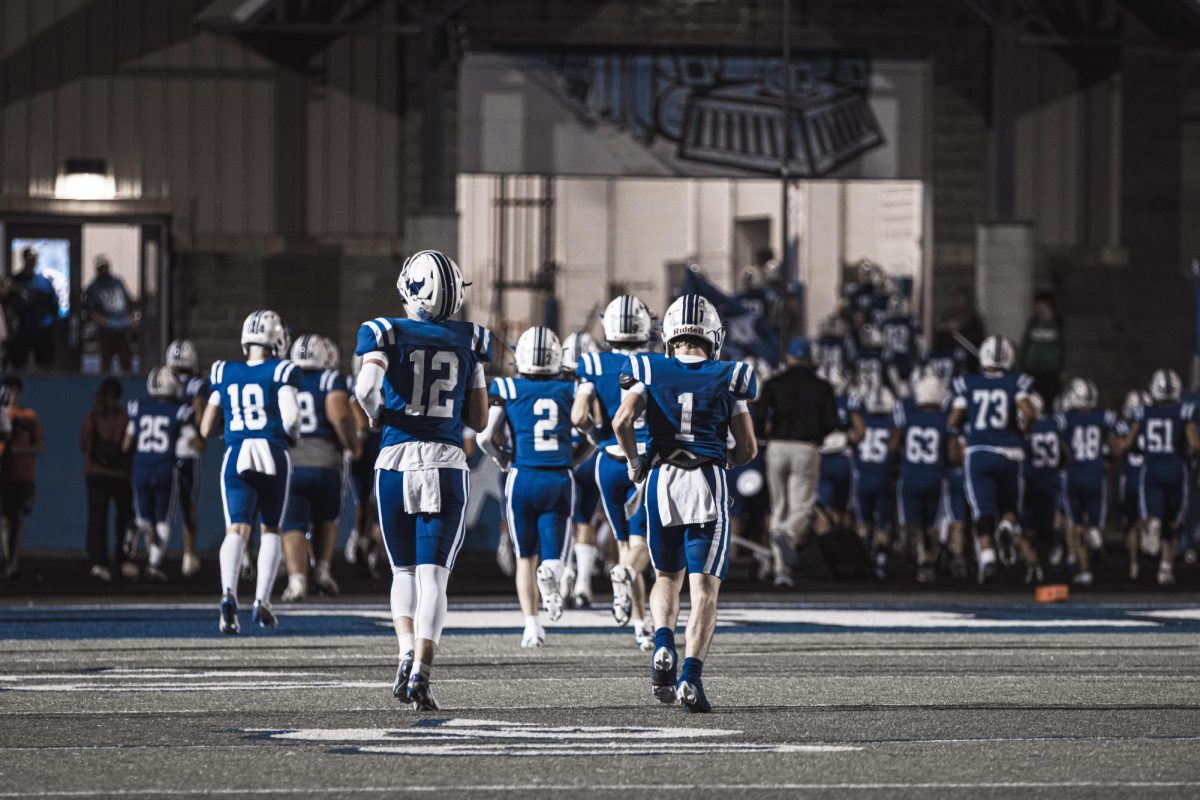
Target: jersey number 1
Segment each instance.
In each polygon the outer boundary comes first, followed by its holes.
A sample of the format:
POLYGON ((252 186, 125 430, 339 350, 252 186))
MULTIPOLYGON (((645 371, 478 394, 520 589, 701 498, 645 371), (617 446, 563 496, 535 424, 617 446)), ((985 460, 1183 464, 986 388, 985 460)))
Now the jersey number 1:
POLYGON ((454 353, 446 351, 435 351, 429 361, 429 373, 444 372, 444 377, 439 377, 429 385, 427 398, 425 394, 426 366, 426 350, 418 349, 411 353, 409 359, 412 364, 412 374, 413 388, 412 397, 406 408, 406 413, 410 415, 451 418, 453 414, 454 398, 449 396, 443 400, 443 395, 453 392, 457 384, 459 367, 458 358, 454 353))

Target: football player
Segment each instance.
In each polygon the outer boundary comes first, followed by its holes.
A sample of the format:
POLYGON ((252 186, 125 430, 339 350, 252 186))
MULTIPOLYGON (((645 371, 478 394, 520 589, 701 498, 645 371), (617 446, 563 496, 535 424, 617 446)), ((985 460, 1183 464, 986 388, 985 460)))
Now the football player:
POLYGON ((1015 563, 1017 545, 1021 547, 1028 565, 1037 565, 1037 555, 1030 538, 1021 536, 1017 517, 1020 503, 1020 473, 1025 451, 1025 438, 1036 414, 1028 398, 1033 382, 1029 376, 1011 371, 1016 356, 1012 343, 1000 336, 990 336, 982 344, 979 354, 981 372, 955 378, 950 426, 963 431, 966 439, 965 473, 966 491, 974 519, 979 553, 978 578, 981 584, 994 576, 998 544, 1005 565, 1015 563))
MULTIPOLYGON (((1140 486, 1141 471, 1144 465, 1144 435, 1139 435, 1136 439, 1128 442, 1128 447, 1123 441, 1118 453, 1123 449, 1119 478, 1119 507, 1123 525, 1126 531, 1125 543, 1129 561, 1128 572, 1130 581, 1137 581, 1140 574, 1139 544, 1141 527, 1140 486)), ((1128 436, 1128 427, 1133 423, 1138 407, 1152 403, 1149 394, 1144 391, 1129 391, 1126 396, 1122 409, 1122 420, 1126 426, 1125 435, 1128 436)))
MULTIPOLYGON (((574 469, 576 495, 575 499, 573 548, 574 570, 567 570, 565 578, 574 574, 574 584, 563 588, 564 598, 571 597, 574 608, 587 608, 591 606, 592 593, 591 580, 599 554, 596 543, 597 539, 596 518, 600 503, 600 493, 594 477, 598 452, 587 438, 575 431, 574 439, 578 464, 574 469), (584 455, 583 448, 591 451, 589 455, 584 455)), ((574 380, 578 369, 580 356, 598 352, 593 338, 587 332, 576 332, 567 336, 563 344, 563 373, 574 380)))
POLYGON ((757 396, 757 378, 753 369, 742 362, 717 361, 725 333, 715 308, 701 296, 686 295, 673 302, 664 319, 662 336, 667 353, 634 355, 620 369, 626 394, 613 421, 631 483, 643 484, 649 548, 656 575, 652 599, 656 649, 652 657, 652 691, 661 702, 680 701, 684 711, 711 712, 703 685, 702 667, 715 629, 717 596, 729 564, 730 536, 726 469, 753 459, 758 449, 747 404, 757 396), (687 625, 685 658, 678 676, 674 633, 679 611, 679 596, 686 576, 689 584, 691 607, 687 625), (644 449, 637 438, 636 424, 644 414, 648 435, 644 449), (732 451, 726 451, 729 435, 734 439, 732 451))
POLYGON ((176 468, 177 454, 185 444, 192 451, 197 449, 195 416, 192 404, 180 400, 180 388, 171 368, 159 367, 151 370, 147 379, 147 399, 130 401, 128 408, 129 421, 124 440, 124 451, 134 451, 132 474, 132 494, 136 522, 140 533, 147 543, 148 559, 145 575, 154 580, 164 581, 168 578, 162 567, 171 531, 178 486, 176 468))
POLYGON ((914 542, 917 562, 916 580, 921 583, 934 582, 939 546, 935 525, 940 507, 945 467, 950 461, 957 460, 957 441, 947 430, 948 413, 945 407, 945 385, 932 374, 923 377, 916 384, 913 398, 895 405, 891 450, 900 452, 900 478, 897 489, 900 513, 900 524, 907 529, 910 541, 914 542))
POLYGON ((325 594, 337 596, 339 589, 330 572, 342 502, 344 451, 356 458, 361 455, 361 447, 350 411, 347 388, 343 377, 334 369, 326 368, 330 361, 327 339, 308 333, 297 338, 291 348, 291 360, 300 369, 302 387, 297 395, 300 417, 299 438, 291 452, 293 475, 283 525, 283 546, 288 585, 280 599, 286 602, 303 601, 308 589, 309 547, 306 535, 311 526, 316 565, 313 574, 313 582, 325 594))
POLYGON ((1160 585, 1175 584, 1174 563, 1180 525, 1185 515, 1188 500, 1189 472, 1186 461, 1189 456, 1200 451, 1200 435, 1197 431, 1194 406, 1180 402, 1182 383, 1178 373, 1168 369, 1159 369, 1153 374, 1149 387, 1151 403, 1138 406, 1121 447, 1125 450, 1141 437, 1145 462, 1140 477, 1140 501, 1143 526, 1141 533, 1141 549, 1149 555, 1161 553, 1157 580, 1160 585))
POLYGON ((816 360, 821 371, 844 373, 849 370, 849 362, 847 351, 847 342, 846 325, 839 313, 833 313, 821 323, 820 333, 815 343, 815 350, 816 360))
POLYGON ((900 295, 893 295, 888 299, 887 314, 880 326, 885 342, 884 360, 888 382, 896 395, 906 400, 910 392, 917 351, 917 336, 919 328, 911 313, 908 299, 900 295))
POLYGON ((408 702, 419 712, 439 709, 430 687, 429 674, 447 614, 446 585, 465 536, 469 475, 463 444, 463 424, 482 431, 487 421, 487 393, 483 364, 492 358, 492 334, 483 326, 451 319, 462 307, 465 284, 458 265, 439 251, 425 250, 410 256, 403 264, 397 284, 408 318, 380 317, 363 323, 358 332, 356 354, 363 358, 355 388, 356 398, 374 427, 382 426, 381 448, 375 467, 375 494, 383 540, 392 567, 391 608, 399 644, 399 660, 392 696, 408 702))
POLYGON ((360 444, 358 458, 351 460, 348 466, 349 483, 356 503, 354 524, 345 546, 344 555, 349 564, 358 564, 360 571, 374 578, 379 577, 379 570, 384 559, 382 554, 383 544, 374 495, 374 467, 379 454, 382 433, 378 428, 372 429, 370 421, 355 397, 355 388, 362 362, 361 357, 355 356, 353 360, 353 372, 345 381, 350 398, 350 408, 360 444))
POLYGON ((243 323, 241 339, 245 362, 214 362, 209 379, 211 393, 200 426, 201 437, 211 438, 223 416, 226 449, 221 470, 221 482, 227 530, 220 551, 222 597, 219 629, 228 635, 240 632, 236 594, 238 575, 255 518, 261 516, 261 531, 257 564, 257 584, 252 620, 261 626, 274 628, 277 622, 269 601, 282 553, 280 531, 292 470, 288 448, 298 435, 299 415, 297 392, 301 387, 299 370, 291 362, 283 359, 286 333, 278 313, 270 310, 258 310, 249 315, 243 323))
MULTIPOLYGON (((853 477, 853 466, 849 449, 848 432, 850 428, 848 401, 848 381, 844 373, 837 369, 821 371, 820 375, 832 385, 836 396, 838 419, 838 429, 826 437, 821 446, 820 475, 817 494, 817 507, 820 512, 814 521, 817 534, 823 533, 834 527, 849 527, 853 521, 850 514, 853 477)), ((781 564, 776 563, 776 576, 784 575, 788 580, 777 581, 777 585, 790 586, 790 572, 781 572, 781 564)))
POLYGON ((881 385, 884 380, 885 339, 881 330, 873 324, 869 323, 863 325, 859 333, 858 345, 854 348, 855 391, 864 395, 872 387, 881 385))
MULTIPOLYGON (((1060 469, 1062 461, 1058 421, 1045 413, 1044 401, 1038 393, 1030 391, 1028 397, 1030 404, 1034 410, 1035 417, 1028 429, 1025 461, 1022 466, 1024 480, 1022 518, 1023 527, 1047 544, 1055 538, 1055 519, 1062 495, 1061 490, 1060 469)), ((1027 564, 1026 583, 1039 582, 1043 579, 1040 568, 1027 564)))
POLYGON ((1115 451, 1127 429, 1114 412, 1096 408, 1098 392, 1094 382, 1077 377, 1071 381, 1065 394, 1065 410, 1055 418, 1068 464, 1062 475, 1062 505, 1067 517, 1067 550, 1075 559, 1077 570, 1072 582, 1081 585, 1091 585, 1093 578, 1090 565, 1090 554, 1101 550, 1103 543, 1102 536, 1108 504, 1106 467, 1105 463, 1106 451, 1115 451))
MULTIPOLYGON (((625 456, 613 432, 612 422, 625 394, 619 383, 621 371, 631 358, 646 353, 652 330, 652 314, 641 300, 631 295, 623 295, 610 302, 602 316, 605 339, 611 351, 581 355, 577 374, 581 381, 572 410, 572 423, 582 432, 597 440, 602 452, 597 460, 595 476, 605 514, 618 544, 619 562, 610 572, 613 588, 613 618, 620 627, 632 622, 637 645, 645 651, 653 647, 653 633, 645 619, 645 586, 642 574, 650 561, 646 545, 646 511, 641 503, 626 516, 625 508, 638 488, 628 477, 625 456)), ((647 433, 644 420, 638 419, 633 427, 639 450, 644 452, 647 433)))
POLYGON ((886 578, 895 497, 892 471, 893 461, 890 447, 893 435, 895 399, 893 393, 886 385, 878 384, 868 387, 864 394, 853 394, 848 402, 851 424, 849 439, 853 446, 854 482, 853 496, 860 537, 874 548, 875 574, 881 580, 886 578))
POLYGON ((495 459, 507 475, 504 494, 509 533, 516 556, 516 587, 525 623, 521 646, 527 648, 544 645, 545 633, 538 616, 538 592, 551 623, 561 618, 564 603, 560 583, 571 540, 576 489, 573 471, 570 414, 575 392, 575 381, 562 379, 562 346, 553 331, 544 327, 531 327, 518 338, 515 355, 518 378, 494 378, 490 390, 490 406, 487 425, 478 438, 480 447, 495 459), (502 428, 508 427, 514 446, 510 457, 502 428))
MULTIPOLYGON (((177 486, 177 497, 182 508, 183 540, 184 551, 182 559, 181 572, 186 578, 197 573, 201 565, 196 553, 197 520, 201 473, 200 466, 203 442, 198 436, 180 440, 176 464, 177 486)), ((194 345, 190 340, 173 340, 168 346, 165 357, 165 365, 173 371, 178 381, 182 399, 193 407, 195 420, 201 419, 207 399, 210 393, 207 376, 200 374, 198 354, 194 345)))

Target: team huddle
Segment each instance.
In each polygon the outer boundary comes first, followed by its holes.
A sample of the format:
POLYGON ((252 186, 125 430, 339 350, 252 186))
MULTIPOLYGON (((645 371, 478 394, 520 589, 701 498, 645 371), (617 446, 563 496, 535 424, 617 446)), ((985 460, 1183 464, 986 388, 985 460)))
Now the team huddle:
POLYGON ((599 501, 619 542, 620 562, 613 570, 613 615, 621 626, 633 622, 638 644, 652 654, 651 684, 656 699, 693 711, 710 711, 701 674, 715 627, 717 594, 731 557, 726 468, 751 460, 758 451, 747 405, 757 393, 757 376, 748 364, 718 360, 725 332, 716 310, 700 296, 682 296, 665 314, 661 331, 666 354, 650 353, 653 318, 640 299, 622 295, 603 314, 609 351, 600 352, 579 334, 564 347, 550 329, 530 328, 516 346, 517 376, 486 381, 485 367, 493 358, 493 335, 481 325, 451 319, 462 307, 465 282, 456 263, 437 251, 421 251, 404 262, 397 285, 407 317, 370 319, 358 329, 353 377, 338 374, 336 347, 317 336, 302 336, 292 345, 278 313, 260 309, 244 320, 241 338, 245 361, 217 361, 204 379, 189 342, 172 343, 165 367, 150 372, 147 399, 131 404, 127 447, 136 450, 134 476, 138 523, 150 551, 148 574, 160 573, 181 472, 171 466, 195 458, 214 434, 225 439, 220 478, 227 532, 220 548, 220 632, 236 635, 240 629, 237 589, 253 528, 259 530, 253 622, 269 629, 278 624, 270 599, 281 560, 289 576, 283 599, 298 599, 306 592, 310 557, 317 562, 312 578, 326 592, 337 593, 329 571, 342 495, 344 462, 370 462, 369 486, 355 474, 359 497, 374 497, 378 538, 392 571, 390 605, 399 647, 393 695, 420 710, 437 710, 429 676, 447 615, 446 585, 464 540, 470 483, 463 429, 478 431, 478 443, 504 469, 507 527, 518 557, 517 590, 526 623, 522 645, 535 648, 546 641, 538 606, 554 621, 565 605, 590 603, 590 587, 565 575, 568 559, 588 575, 597 555, 593 528, 590 542, 574 542, 576 521, 589 522, 599 501), (689 582, 692 605, 682 660, 674 636, 685 575, 689 582), (657 571, 647 620, 643 573, 649 564, 657 571))

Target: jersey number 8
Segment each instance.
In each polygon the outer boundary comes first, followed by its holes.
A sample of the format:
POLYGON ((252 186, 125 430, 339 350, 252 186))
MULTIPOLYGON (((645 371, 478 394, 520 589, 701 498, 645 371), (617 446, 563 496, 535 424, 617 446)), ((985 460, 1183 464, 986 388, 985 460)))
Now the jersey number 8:
POLYGON ((243 386, 233 384, 227 387, 232 415, 229 426, 230 431, 237 432, 245 430, 256 431, 264 429, 267 425, 268 421, 265 405, 265 397, 262 387, 257 384, 247 384, 243 386))

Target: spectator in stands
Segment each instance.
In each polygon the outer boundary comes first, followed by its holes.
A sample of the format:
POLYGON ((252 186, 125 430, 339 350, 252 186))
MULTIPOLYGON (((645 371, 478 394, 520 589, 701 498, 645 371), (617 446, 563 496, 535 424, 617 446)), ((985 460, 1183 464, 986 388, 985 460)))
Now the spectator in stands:
POLYGON ((98 255, 95 260, 95 277, 85 291, 85 305, 90 320, 95 326, 95 334, 99 350, 102 373, 111 371, 114 354, 118 360, 120 372, 127 373, 131 367, 132 303, 128 291, 120 278, 112 274, 111 265, 106 255, 98 255))
POLYGON ((816 375, 813 365, 811 344, 806 338, 795 338, 788 344, 785 369, 765 382, 753 410, 756 432, 760 440, 769 442, 765 456, 768 488, 772 506, 770 535, 775 556, 776 585, 789 585, 796 558, 794 550, 810 528, 819 479, 821 442, 838 426, 836 398, 830 384, 816 375))
POLYGON ((35 249, 27 248, 22 252, 22 269, 11 277, 4 280, 0 293, 0 300, 4 305, 10 330, 6 346, 6 362, 18 370, 25 369, 31 354, 37 366, 44 368, 50 366, 54 358, 55 342, 55 327, 58 321, 58 297, 50 280, 36 271, 38 257, 35 249))
POLYGON ((1062 320, 1057 311, 1054 294, 1048 291, 1040 291, 1035 295, 1033 313, 1028 321, 1022 342, 1020 368, 1034 379, 1034 389, 1043 397, 1047 404, 1052 404, 1059 395, 1062 387, 1062 375, 1065 365, 1065 346, 1062 320))
POLYGON ((0 511, 4 524, 3 551, 5 579, 14 579, 19 571, 20 542, 25 517, 32 511, 35 485, 36 460, 44 451, 44 438, 38 415, 33 409, 21 406, 23 383, 19 377, 10 376, 3 379, 4 414, 9 426, 9 433, 0 468, 0 511))
POLYGON ((87 492, 87 546, 93 578, 105 582, 112 580, 108 547, 109 506, 115 510, 116 560, 121 574, 128 579, 138 578, 138 569, 132 558, 136 548, 136 539, 128 540, 131 511, 130 457, 123 451, 122 444, 128 421, 128 416, 122 401, 122 386, 115 378, 106 378, 100 383, 92 410, 84 417, 79 444, 85 456, 85 476, 87 492))

